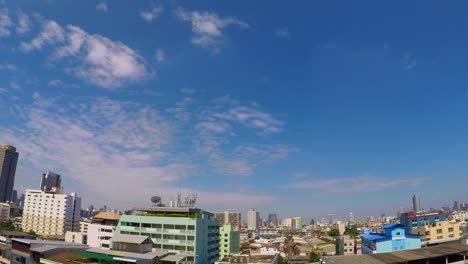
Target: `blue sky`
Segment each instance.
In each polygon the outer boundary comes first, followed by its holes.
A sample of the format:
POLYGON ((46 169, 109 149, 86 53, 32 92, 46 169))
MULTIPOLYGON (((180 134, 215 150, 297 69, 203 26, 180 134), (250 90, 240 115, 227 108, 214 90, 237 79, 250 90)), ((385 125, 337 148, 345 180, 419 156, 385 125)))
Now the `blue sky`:
POLYGON ((437 207, 467 200, 466 190, 468 165, 467 115, 468 111, 468 18, 465 14, 468 4, 460 0, 442 4, 435 1, 350 2, 332 1, 257 1, 255 5, 248 1, 34 1, 0 1, 0 142, 14 144, 20 153, 16 184, 18 189, 37 188, 41 173, 48 169, 62 173, 66 192, 76 191, 83 196, 83 203, 122 209, 148 203, 151 195, 160 194, 168 203, 179 192, 198 192, 200 207, 214 211, 258 209, 263 216, 275 212, 281 217, 297 215, 319 219, 329 213, 342 217, 351 211, 359 218, 384 213, 392 215, 401 207, 409 207, 412 193, 419 193, 423 207, 437 207))

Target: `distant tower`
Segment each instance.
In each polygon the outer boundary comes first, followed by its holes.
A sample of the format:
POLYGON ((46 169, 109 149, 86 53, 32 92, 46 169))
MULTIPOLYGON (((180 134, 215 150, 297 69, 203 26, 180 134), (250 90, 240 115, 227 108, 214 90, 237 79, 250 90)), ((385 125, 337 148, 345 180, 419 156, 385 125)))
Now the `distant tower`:
POLYGON ((57 193, 55 194, 61 193, 61 177, 59 174, 49 171, 45 172, 47 173, 43 173, 41 181, 41 189, 43 192, 52 193, 57 193))
POLYGON ((460 205, 458 201, 454 201, 454 203, 453 210, 458 211, 460 211, 460 205))
POLYGON ((336 222, 335 221, 333 214, 332 216, 332 214, 328 214, 328 224, 331 225, 336 222))
POLYGON ((255 211, 252 207, 251 210, 250 208, 247 215, 248 221, 248 229, 251 230, 255 230, 259 228, 260 219, 259 212, 255 211))
POLYGON ((354 223, 355 221, 354 217, 353 212, 350 212, 349 215, 349 220, 348 218, 349 222, 350 223, 354 223))
POLYGON ((16 150, 16 148, 10 145, 0 145, 0 202, 11 201, 12 197, 13 190, 15 177, 16 168, 19 154, 16 150))
POLYGON ((15 204, 18 202, 18 194, 17 190, 13 190, 12 195, 11 202, 15 204))
POLYGON ((420 203, 420 199, 418 195, 416 194, 414 194, 412 198, 413 205, 413 209, 415 213, 420 212, 421 210, 420 203))

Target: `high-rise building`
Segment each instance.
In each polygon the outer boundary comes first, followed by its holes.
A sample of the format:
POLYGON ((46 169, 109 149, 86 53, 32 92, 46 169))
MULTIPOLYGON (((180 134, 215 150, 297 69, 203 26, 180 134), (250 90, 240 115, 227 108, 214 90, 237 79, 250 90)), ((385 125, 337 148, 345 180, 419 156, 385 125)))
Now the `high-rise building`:
POLYGON ((232 254, 238 253, 240 250, 240 231, 233 230, 232 226, 230 224, 226 224, 220 227, 220 260, 222 260, 227 257, 228 257, 232 254))
POLYGON ((268 217, 268 221, 267 225, 272 226, 273 226, 277 227, 279 223, 279 222, 277 214, 269 214, 268 217))
POLYGON ((240 230, 242 221, 241 218, 241 213, 239 212, 232 212, 227 211, 223 212, 219 212, 214 214, 215 219, 222 225, 226 224, 230 224, 234 230, 240 230))
POLYGON ((328 224, 331 225, 332 225, 335 221, 334 215, 330 214, 328 214, 328 224))
POLYGON ((156 207, 135 208, 135 211, 143 212, 143 214, 135 215, 122 215, 115 231, 114 237, 117 235, 140 235, 149 236, 153 243, 153 251, 176 253, 185 255, 187 263, 199 263, 214 264, 219 258, 219 247, 220 243, 219 232, 219 223, 214 218, 213 214, 197 208, 181 207, 156 207))
POLYGON ((260 221, 260 219, 259 212, 255 211, 252 207, 251 209, 249 209, 247 217, 248 227, 249 230, 257 230, 259 227, 261 219, 260 221))
POLYGON ((454 201, 454 203, 453 210, 458 211, 460 210, 460 206, 458 201, 454 201))
POLYGON ((11 201, 12 197, 13 190, 15 177, 16 168, 19 154, 16 150, 16 148, 10 145, 1 145, 0 148, 0 202, 4 202, 11 201))
POLYGON ((350 223, 354 223, 355 222, 355 218, 354 217, 353 212, 350 212, 349 215, 349 220, 348 218, 349 222, 350 223))
POLYGON ((18 202, 18 194, 17 190, 13 190, 12 195, 11 202, 15 204, 18 202))
POLYGON ((315 220, 313 219, 310 220, 310 225, 315 225, 315 220))
POLYGON ((34 230, 38 235, 49 236, 64 236, 67 231, 79 232, 80 226, 81 198, 75 193, 68 194, 54 193, 47 193, 40 190, 26 190, 23 214, 22 219, 22 229, 26 231, 34 230))
POLYGON ((47 173, 43 173, 41 181, 41 188, 40 188, 43 192, 52 193, 60 193, 61 191, 61 177, 59 174, 49 171, 45 172, 47 173))
POLYGON ((303 226, 302 221, 302 217, 298 216, 296 216, 291 219, 293 219, 292 228, 296 230, 302 230, 303 226))
POLYGON ((421 212, 420 201, 420 199, 418 195, 416 194, 414 194, 412 198, 413 207, 413 211, 416 213, 421 212))

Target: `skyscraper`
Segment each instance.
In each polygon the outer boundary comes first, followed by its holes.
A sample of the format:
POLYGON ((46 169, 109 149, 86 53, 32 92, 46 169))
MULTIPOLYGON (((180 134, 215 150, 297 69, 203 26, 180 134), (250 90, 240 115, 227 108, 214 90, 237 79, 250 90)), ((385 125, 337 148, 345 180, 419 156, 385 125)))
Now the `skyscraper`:
POLYGON ((11 202, 16 204, 18 201, 18 194, 17 190, 13 190, 12 195, 11 202))
POLYGON ((260 219, 259 212, 255 211, 252 207, 248 212, 247 218, 248 229, 251 230, 255 230, 259 228, 260 223, 260 219))
POLYGON ((229 224, 232 226, 233 230, 240 230, 241 228, 241 213, 239 212, 232 212, 226 211, 224 212, 219 212, 214 214, 215 219, 220 223, 220 226, 227 224, 229 224))
POLYGON ((328 224, 331 225, 335 222, 334 216, 332 214, 328 214, 328 224))
POLYGON ((41 189, 43 192, 52 193, 60 193, 61 191, 61 177, 59 174, 49 171, 45 172, 47 173, 43 173, 41 183, 41 189))
POLYGON ((453 210, 458 211, 460 210, 460 205, 458 201, 454 201, 454 203, 453 210))
POLYGON ((355 221, 354 216, 352 212, 350 212, 349 215, 349 223, 354 223, 355 221))
POLYGON ((421 210, 420 203, 420 199, 418 195, 416 194, 414 194, 412 198, 413 206, 414 213, 415 212, 420 212, 421 210))
POLYGON ((16 152, 16 148, 10 145, 1 145, 0 148, 0 202, 11 201, 14 183, 16 168, 19 154, 16 152))
POLYGON ((279 222, 277 214, 269 214, 268 217, 268 221, 267 225, 276 226, 274 227, 278 226, 279 222))

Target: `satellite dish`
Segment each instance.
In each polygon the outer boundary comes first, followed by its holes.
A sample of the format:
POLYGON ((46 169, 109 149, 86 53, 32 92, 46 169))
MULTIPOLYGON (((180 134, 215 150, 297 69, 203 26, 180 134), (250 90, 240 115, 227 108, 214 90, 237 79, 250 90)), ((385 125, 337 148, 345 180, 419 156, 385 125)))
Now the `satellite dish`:
POLYGON ((161 201, 161 197, 157 196, 153 196, 152 198, 151 196, 151 202, 155 204, 159 204, 161 201))

